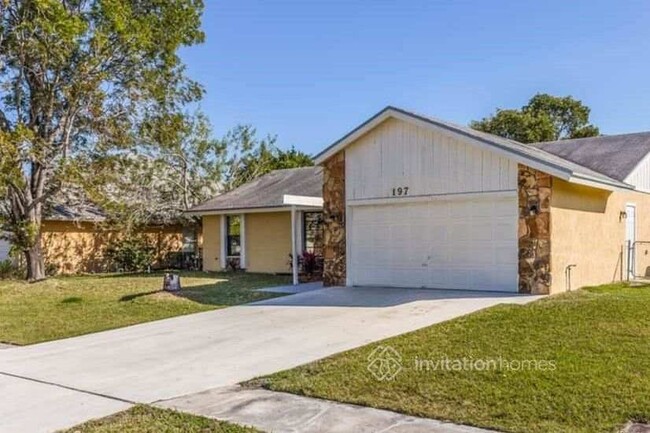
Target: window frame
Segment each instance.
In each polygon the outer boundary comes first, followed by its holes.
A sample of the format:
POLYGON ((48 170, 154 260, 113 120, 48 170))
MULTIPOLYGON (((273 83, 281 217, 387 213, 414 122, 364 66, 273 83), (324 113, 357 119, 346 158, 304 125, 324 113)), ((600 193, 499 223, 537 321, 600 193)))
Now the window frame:
POLYGON ((242 221, 243 219, 241 215, 226 215, 225 228, 226 232, 225 233, 225 254, 227 258, 242 258, 242 221), (231 223, 231 218, 237 218, 239 222, 239 235, 230 235, 231 223), (232 248, 232 244, 231 239, 237 237, 237 246, 239 247, 239 251, 233 254, 232 248))

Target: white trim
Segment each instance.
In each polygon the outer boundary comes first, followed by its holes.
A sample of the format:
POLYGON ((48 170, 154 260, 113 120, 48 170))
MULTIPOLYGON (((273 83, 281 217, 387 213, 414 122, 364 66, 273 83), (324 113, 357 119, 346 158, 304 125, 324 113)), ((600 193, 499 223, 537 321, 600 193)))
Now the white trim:
POLYGON ((345 222, 346 249, 346 256, 345 260, 346 264, 346 287, 351 287, 353 282, 352 273, 353 270, 351 264, 351 244, 352 246, 351 237, 352 231, 349 229, 352 227, 353 219, 353 207, 346 205, 345 222))
POLYGON ((222 270, 226 270, 227 258, 227 249, 226 245, 227 235, 227 215, 221 215, 220 245, 220 263, 222 270))
POLYGON ((365 199, 347 200, 347 206, 385 205, 438 201, 452 201, 463 200, 482 199, 507 198, 514 197, 518 194, 516 190, 501 190, 497 191, 475 192, 450 193, 415 196, 410 196, 395 198, 379 198, 365 199))
MULTIPOLYGON (((260 213, 283 212, 291 212, 290 206, 282 206, 280 207, 250 208, 243 208, 224 210, 198 211, 186 211, 185 213, 199 216, 216 215, 229 215, 247 213, 260 213)), ((314 207, 308 206, 296 206, 296 210, 315 210, 314 207)))
POLYGON ((246 269, 246 241, 245 218, 245 214, 241 214, 240 217, 240 269, 246 269))
POLYGON ((297 251, 299 255, 302 255, 304 251, 304 211, 298 211, 297 214, 297 251))
POLYGON ((296 221, 296 210, 295 206, 292 206, 291 211, 291 232, 292 254, 292 269, 293 285, 299 285, 299 280, 298 271, 299 273, 298 265, 297 244, 296 221))
POLYGON ((592 187, 604 190, 613 191, 627 191, 625 192, 633 191, 637 191, 633 188, 624 188, 617 186, 592 178, 581 176, 572 176, 566 180, 571 183, 592 187))
POLYGON ((323 198, 321 197, 302 196, 285 194, 283 197, 283 204, 288 205, 296 206, 323 207, 323 198))
POLYGON ((610 183, 610 182, 579 173, 577 174, 571 169, 560 166, 551 162, 546 162, 537 158, 520 153, 515 149, 511 149, 497 143, 490 143, 489 139, 483 140, 471 136, 461 131, 454 130, 452 125, 445 127, 443 123, 437 125, 435 119, 427 120, 416 115, 392 107, 388 107, 358 127, 318 155, 315 159, 315 164, 321 164, 338 152, 367 133, 386 120, 392 118, 400 120, 437 132, 453 136, 470 143, 482 149, 488 149, 497 154, 508 158, 561 179, 574 183, 582 184, 611 191, 621 191, 634 190, 632 185, 628 188, 610 183))

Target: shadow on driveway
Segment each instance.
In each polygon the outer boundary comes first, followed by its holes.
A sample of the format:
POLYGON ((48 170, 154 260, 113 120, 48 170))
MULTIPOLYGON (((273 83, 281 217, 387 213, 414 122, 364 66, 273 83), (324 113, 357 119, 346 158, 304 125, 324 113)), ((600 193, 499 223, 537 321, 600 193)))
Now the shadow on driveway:
POLYGON ((531 296, 516 293, 506 292, 474 291, 435 289, 416 289, 377 287, 332 287, 251 303, 246 305, 255 306, 284 306, 307 307, 343 307, 378 308, 391 307, 421 301, 431 301, 436 300, 441 302, 468 299, 482 300, 503 298, 504 303, 511 299, 531 296))

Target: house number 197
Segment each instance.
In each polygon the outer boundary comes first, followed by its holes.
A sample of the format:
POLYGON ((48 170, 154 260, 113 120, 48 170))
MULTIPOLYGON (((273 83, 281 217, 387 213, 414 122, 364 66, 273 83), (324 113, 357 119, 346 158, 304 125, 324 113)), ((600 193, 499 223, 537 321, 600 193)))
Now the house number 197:
POLYGON ((404 196, 408 195, 409 188, 408 186, 405 186, 401 187, 396 187, 392 189, 392 196, 404 196))

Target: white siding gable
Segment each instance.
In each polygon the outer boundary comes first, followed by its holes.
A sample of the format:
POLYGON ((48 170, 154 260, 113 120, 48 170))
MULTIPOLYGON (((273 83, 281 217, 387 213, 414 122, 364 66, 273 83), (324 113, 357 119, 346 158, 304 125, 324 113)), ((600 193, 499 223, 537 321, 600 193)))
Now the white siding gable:
POLYGON ((401 120, 388 119, 350 145, 346 150, 346 200, 357 200, 393 198, 393 188, 408 188, 407 195, 411 197, 459 193, 474 193, 500 191, 517 191, 517 162, 489 150, 480 148, 459 138, 440 132, 435 132, 401 120))
POLYGON ((623 181, 627 183, 636 187, 636 189, 641 191, 650 193, 650 153, 643 158, 635 168, 623 181))

